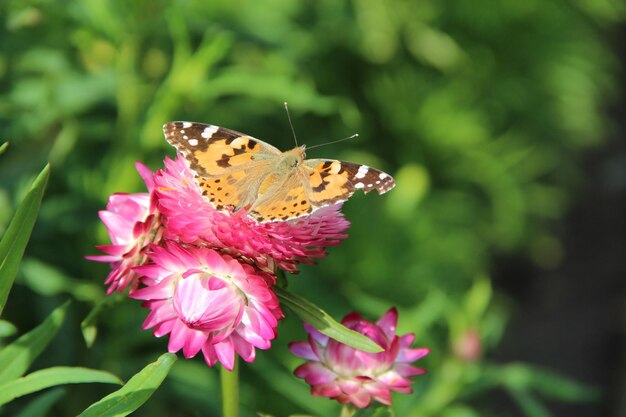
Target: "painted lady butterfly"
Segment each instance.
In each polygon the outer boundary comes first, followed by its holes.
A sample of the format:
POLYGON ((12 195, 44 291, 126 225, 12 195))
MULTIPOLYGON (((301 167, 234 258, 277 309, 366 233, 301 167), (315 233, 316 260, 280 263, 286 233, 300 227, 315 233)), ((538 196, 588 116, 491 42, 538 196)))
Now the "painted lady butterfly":
POLYGON ((359 188, 366 193, 374 189, 383 194, 396 186, 393 178, 384 172, 367 166, 343 161, 320 159, 305 160, 305 145, 283 152, 271 145, 247 135, 217 126, 188 122, 171 122, 162 126, 166 140, 172 145, 187 159, 204 196, 210 200, 217 210, 223 211, 245 209, 251 217, 260 222, 284 221, 308 215, 320 208, 347 200, 359 188))

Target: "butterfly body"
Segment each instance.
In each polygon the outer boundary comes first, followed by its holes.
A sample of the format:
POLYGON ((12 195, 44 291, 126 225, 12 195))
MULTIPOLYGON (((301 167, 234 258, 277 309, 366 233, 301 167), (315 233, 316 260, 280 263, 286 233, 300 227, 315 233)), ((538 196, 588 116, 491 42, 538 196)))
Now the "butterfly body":
POLYGON ((163 128, 166 140, 178 150, 187 160, 205 197, 220 211, 237 211, 243 209, 258 222, 286 221, 310 214, 320 208, 347 200, 358 188, 367 193, 375 188, 381 194, 391 189, 395 184, 392 177, 380 170, 349 162, 321 159, 305 159, 305 146, 300 146, 284 152, 263 141, 235 131, 211 125, 189 122, 169 122, 163 128))

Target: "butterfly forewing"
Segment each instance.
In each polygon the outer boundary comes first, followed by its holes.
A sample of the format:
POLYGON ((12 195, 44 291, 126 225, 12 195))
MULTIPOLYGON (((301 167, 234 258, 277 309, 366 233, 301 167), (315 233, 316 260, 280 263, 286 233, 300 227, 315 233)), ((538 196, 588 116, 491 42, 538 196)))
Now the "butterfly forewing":
POLYGON ((201 176, 219 176, 233 171, 237 168, 248 168, 256 162, 273 157, 278 157, 281 153, 278 149, 260 140, 236 131, 212 125, 189 122, 170 122, 163 127, 166 140, 185 156, 194 172, 201 176), (265 156, 254 160, 253 155, 257 153, 265 156))
POLYGON ((258 190, 264 172, 269 172, 272 160, 279 157, 280 151, 272 146, 245 134, 213 125, 189 122, 170 122, 163 127, 166 139, 171 144, 188 160, 191 169, 196 175, 196 179, 203 191, 203 195, 212 202, 218 210, 232 209, 237 210, 250 205, 256 200, 258 190))
POLYGON ((313 203, 320 206, 332 204, 347 200, 356 190, 360 189, 367 193, 373 190, 377 190, 379 194, 385 193, 395 187, 395 182, 391 176, 377 169, 355 163, 333 160, 317 159, 305 160, 305 165, 309 170, 310 185, 309 196, 313 203))

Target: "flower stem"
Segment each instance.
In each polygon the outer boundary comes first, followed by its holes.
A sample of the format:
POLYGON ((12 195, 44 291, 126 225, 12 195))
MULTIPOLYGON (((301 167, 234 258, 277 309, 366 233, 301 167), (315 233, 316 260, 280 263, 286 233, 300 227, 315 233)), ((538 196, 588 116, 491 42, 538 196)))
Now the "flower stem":
POLYGON ((232 372, 229 371, 222 366, 220 370, 220 376, 222 392, 222 417, 239 417, 239 394, 238 363, 238 359, 236 356, 232 372))
POLYGON ((351 417, 355 414, 356 410, 356 408, 349 404, 343 405, 341 412, 339 417, 351 417))

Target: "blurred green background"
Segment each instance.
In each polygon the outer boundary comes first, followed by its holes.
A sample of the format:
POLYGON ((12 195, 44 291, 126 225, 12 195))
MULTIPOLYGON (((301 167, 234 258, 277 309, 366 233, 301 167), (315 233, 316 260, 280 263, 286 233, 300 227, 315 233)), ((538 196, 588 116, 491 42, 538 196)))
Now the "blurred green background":
MULTIPOLYGON (((559 233, 572 202, 589 181, 582 164, 588 154, 605 143, 615 128, 606 111, 623 95, 617 34, 624 34, 625 6, 617 0, 481 0, 155 1, 3 0, 0 4, 0 140, 11 144, 0 160, 0 234, 34 177, 49 160, 52 174, 40 216, 3 318, 14 323, 23 334, 67 298, 74 299, 69 320, 37 366, 76 365, 105 369, 127 378, 167 349, 165 341, 139 329, 147 311, 128 298, 108 308, 99 316, 99 335, 91 350, 85 346, 78 324, 104 294, 108 267, 83 260, 108 238, 97 216, 111 193, 145 191, 133 161, 159 169, 165 155, 175 156, 160 132, 163 123, 175 119, 206 122, 248 133, 286 150, 294 145, 282 103, 288 101, 298 138, 310 146, 359 132, 359 139, 311 151, 308 156, 344 159, 376 166, 394 175, 399 186, 384 197, 355 195, 343 210, 352 224, 349 240, 330 250, 330 257, 290 278, 290 289, 310 299, 338 319, 355 309, 373 320, 394 304, 400 311, 399 332, 416 332, 418 346, 429 346, 433 352, 420 362, 430 374, 416 378, 414 395, 394 397, 397 417, 551 416, 567 409, 567 416, 618 415, 614 389, 588 387, 598 381, 574 381, 576 365, 557 374, 547 366, 536 366, 499 349, 503 336, 512 344, 541 345, 543 340, 523 341, 507 325, 518 303, 507 279, 530 280, 528 275, 502 276, 511 258, 533 271, 553 270, 561 264, 566 253, 559 233), (494 277, 504 290, 493 289, 494 277)), ((337 416, 337 405, 325 399, 310 398, 306 384, 289 374, 301 362, 287 353, 287 342, 305 338, 300 322, 289 313, 271 351, 259 351, 256 363, 243 366, 243 417, 262 411, 282 417, 294 413, 337 416)), ((198 359, 177 362, 168 379, 136 416, 217 416, 219 411, 218 373, 198 359)), ((49 415, 70 417, 112 390, 109 386, 69 386, 49 415)), ((3 409, 4 415, 15 415, 34 395, 3 409)))

